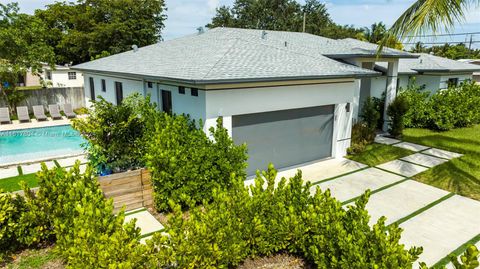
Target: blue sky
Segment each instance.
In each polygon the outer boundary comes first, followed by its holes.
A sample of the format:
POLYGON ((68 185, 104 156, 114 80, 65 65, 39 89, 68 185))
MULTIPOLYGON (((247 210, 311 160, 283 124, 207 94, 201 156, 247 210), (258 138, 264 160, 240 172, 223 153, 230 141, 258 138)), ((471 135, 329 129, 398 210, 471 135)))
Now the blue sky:
MULTIPOLYGON (((375 22, 382 21, 389 25, 415 0, 326 0, 325 3, 334 21, 340 24, 352 24, 356 26, 368 26, 375 22)), ((197 27, 207 24, 215 13, 215 8, 221 5, 231 5, 234 0, 166 0, 168 20, 166 22, 166 27, 163 33, 164 40, 167 40, 195 32, 197 27)), ((473 7, 468 10, 466 21, 460 25, 457 25, 452 32, 460 33, 465 32, 480 32, 480 7, 473 7)), ((16 0, 20 5, 22 12, 28 13, 32 13, 35 9, 42 8, 47 4, 55 2, 55 0, 16 0)), ((430 42, 447 41, 454 41, 453 39, 444 39, 426 40, 430 42)), ((455 37, 455 41, 465 41, 465 36, 455 37)), ((474 40, 480 41, 480 35, 474 35, 474 40)), ((0 0, 0 3, 11 2, 8 0, 0 0)), ((475 46, 480 48, 480 42, 475 46)), ((297 0, 302 3, 305 0, 297 0)))

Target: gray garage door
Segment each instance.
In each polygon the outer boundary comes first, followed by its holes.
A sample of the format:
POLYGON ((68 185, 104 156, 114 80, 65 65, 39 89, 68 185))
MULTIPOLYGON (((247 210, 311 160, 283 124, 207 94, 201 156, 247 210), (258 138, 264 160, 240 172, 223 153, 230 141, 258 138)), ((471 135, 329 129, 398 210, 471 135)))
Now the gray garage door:
POLYGON ((333 122, 333 115, 334 105, 326 106, 306 108, 260 113, 232 116, 233 132, 233 140, 238 144, 247 143, 248 147, 249 161, 249 165, 247 169, 248 175, 253 175, 257 169, 265 170, 269 163, 273 163, 276 168, 282 168, 314 160, 330 157, 332 150, 333 122))

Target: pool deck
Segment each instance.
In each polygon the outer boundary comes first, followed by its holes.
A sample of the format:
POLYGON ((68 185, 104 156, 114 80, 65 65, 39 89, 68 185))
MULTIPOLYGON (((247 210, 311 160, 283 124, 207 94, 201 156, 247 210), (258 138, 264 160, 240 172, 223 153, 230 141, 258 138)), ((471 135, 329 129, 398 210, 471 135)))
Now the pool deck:
MULTIPOLYGON (((20 123, 18 120, 14 120, 13 119, 12 124, 1 124, 0 127, 0 131, 9 131, 27 129, 35 128, 50 127, 65 125, 69 125, 71 124, 71 120, 67 118, 63 116, 61 120, 53 120, 49 118, 45 121, 38 121, 35 119, 31 119, 31 122, 20 123)), ((77 118, 84 118, 88 115, 78 115, 77 118)))

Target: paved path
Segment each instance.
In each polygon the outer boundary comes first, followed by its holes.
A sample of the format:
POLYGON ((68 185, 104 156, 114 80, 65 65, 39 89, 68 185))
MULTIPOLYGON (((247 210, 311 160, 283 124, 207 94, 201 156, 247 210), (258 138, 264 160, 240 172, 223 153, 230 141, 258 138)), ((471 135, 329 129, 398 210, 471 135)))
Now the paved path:
POLYGON ((308 164, 304 167, 297 167, 279 172, 279 176, 291 177, 298 169, 302 170, 305 179, 314 182, 310 192, 314 193, 319 188, 323 190, 330 189, 331 193, 345 205, 351 204, 369 188, 372 193, 367 208, 371 216, 370 224, 374 224, 380 217, 385 216, 387 225, 396 223, 404 230, 401 241, 407 246, 424 246, 424 252, 418 259, 432 266, 480 234, 480 202, 467 198, 415 181, 410 178, 431 168, 446 162, 453 158, 460 158, 462 154, 437 149, 384 137, 377 137, 376 142, 408 149, 416 152, 409 156, 373 167, 369 167, 343 159, 308 164))
POLYGON ((164 231, 164 226, 151 214, 147 210, 146 208, 139 208, 141 209, 136 209, 125 213, 125 222, 128 222, 136 218, 136 226, 140 228, 141 240, 139 240, 143 243, 152 237, 154 233, 164 231))
MULTIPOLYGON (((20 175, 19 172, 19 167, 21 167, 20 171, 21 170, 24 175, 29 174, 35 173, 41 170, 41 162, 37 162, 35 163, 22 165, 7 167, 9 168, 0 168, 0 179, 8 178, 20 175)), ((58 159, 56 161, 60 167, 65 167, 67 168, 73 166, 78 159, 81 162, 80 169, 83 172, 86 168, 87 158, 83 155, 78 156, 70 157, 66 158, 58 159)), ((54 161, 43 162, 50 168, 57 166, 54 161)))

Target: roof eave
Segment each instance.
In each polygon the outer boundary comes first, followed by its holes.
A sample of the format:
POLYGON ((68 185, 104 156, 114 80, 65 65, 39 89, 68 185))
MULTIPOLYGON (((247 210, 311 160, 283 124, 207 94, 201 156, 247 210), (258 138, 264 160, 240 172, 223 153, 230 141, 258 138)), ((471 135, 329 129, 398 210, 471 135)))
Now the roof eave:
POLYGON ((389 58, 410 59, 415 59, 420 57, 416 55, 402 55, 382 54, 366 54, 356 53, 354 54, 322 54, 325 56, 331 58, 341 59, 352 58, 373 58, 377 59, 382 58, 389 58))

